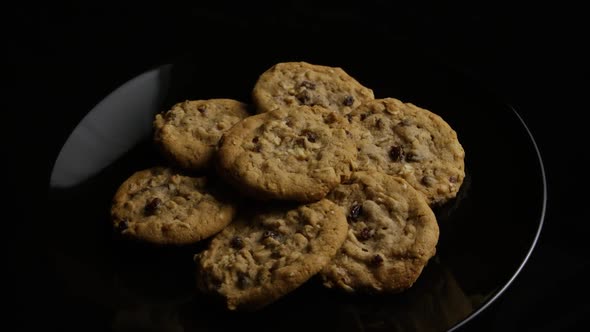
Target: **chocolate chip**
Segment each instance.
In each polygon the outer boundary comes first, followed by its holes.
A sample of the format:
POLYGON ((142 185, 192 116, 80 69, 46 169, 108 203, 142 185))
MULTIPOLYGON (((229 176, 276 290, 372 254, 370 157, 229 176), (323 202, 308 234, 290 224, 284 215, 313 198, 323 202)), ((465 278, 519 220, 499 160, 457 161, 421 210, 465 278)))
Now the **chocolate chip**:
POLYGON ((246 275, 242 273, 241 272, 238 276, 237 284, 240 289, 244 289, 248 287, 252 284, 252 280, 246 275))
POLYGON ((404 152, 402 148, 403 147, 393 146, 390 149, 389 153, 389 157, 390 157, 392 161, 401 161, 404 157, 404 152))
POLYGON ((350 221, 354 221, 359 217, 362 212, 362 205, 361 205, 356 202, 355 201, 352 205, 351 210, 350 208, 349 219, 350 221))
POLYGON ((341 184, 346 184, 344 185, 352 184, 353 182, 353 180, 349 178, 345 178, 347 179, 341 179, 341 184))
POLYGON ((152 215, 157 211, 160 206, 162 202, 162 200, 156 197, 155 196, 147 205, 146 203, 145 210, 144 208, 146 214, 151 215, 152 215))
POLYGON ((352 106, 354 102, 354 98, 353 97, 349 95, 344 98, 343 103, 346 106, 352 106))
POLYGON ((454 175, 449 177, 449 182, 453 183, 457 183, 458 181, 458 180, 457 176, 454 175))
POLYGON ((117 227, 119 231, 122 231, 128 228, 129 227, 129 223, 128 221, 124 219, 118 223, 117 227))
POLYGON ((209 274, 203 274, 202 277, 203 282, 207 282, 205 283, 214 285, 215 288, 217 288, 222 285, 221 284, 220 280, 217 278, 215 278, 209 274))
POLYGON ((302 132, 306 137, 309 142, 314 143, 315 143, 318 137, 317 134, 311 131, 307 130, 306 130, 302 132))
POLYGON ((379 266, 383 264, 384 260, 381 256, 381 255, 378 254, 374 256, 373 257, 371 260, 371 264, 375 266, 379 266))
POLYGON ((376 127, 379 129, 384 129, 384 125, 382 120, 380 117, 378 120, 377 118, 376 127))
POLYGON ((311 105, 312 103, 311 95, 306 91, 308 90, 304 90, 304 91, 298 94, 296 98, 297 98, 299 102, 303 105, 311 105))
POLYGON ((232 248, 236 249, 240 249, 244 247, 244 244, 242 238, 238 236, 234 236, 230 241, 230 244, 232 248))
POLYGON ((259 142, 259 138, 260 137, 256 136, 252 139, 252 143, 258 143, 259 142))
POLYGON ((305 145, 305 139, 301 137, 299 137, 295 139, 295 143, 299 146, 304 147, 305 145))
POLYGON ((265 239, 271 237, 275 239, 278 237, 278 234, 275 232, 271 230, 267 230, 263 232, 262 239, 265 239))
POLYGON ((361 114, 360 116, 360 120, 363 121, 366 119, 367 115, 368 114, 361 114))
POLYGON ((363 229, 362 229, 358 236, 356 237, 361 241, 365 241, 369 239, 373 236, 373 233, 371 229, 367 227, 363 229))
POLYGON ((302 86, 309 89, 314 90, 316 88, 316 84, 310 81, 304 81, 301 83, 301 87, 302 86))

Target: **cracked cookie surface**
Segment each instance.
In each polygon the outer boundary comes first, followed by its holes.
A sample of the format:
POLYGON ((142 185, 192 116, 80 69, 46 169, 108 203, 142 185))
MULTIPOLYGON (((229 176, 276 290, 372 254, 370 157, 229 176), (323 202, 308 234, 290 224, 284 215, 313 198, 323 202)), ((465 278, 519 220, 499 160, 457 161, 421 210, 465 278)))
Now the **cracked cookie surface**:
POLYGON ((281 109, 252 116, 241 121, 224 135, 218 151, 218 166, 219 174, 246 194, 259 199, 293 200, 303 202, 310 202, 319 200, 344 179, 349 177, 357 152, 349 122, 337 113, 319 106, 303 106, 296 109, 281 109))
POLYGON ((155 167, 150 169, 139 171, 135 173, 121 184, 113 199, 111 210, 112 221, 115 228, 123 235, 143 241, 158 244, 190 244, 211 236, 220 231, 231 222, 235 213, 235 207, 226 201, 208 185, 206 177, 191 177, 182 175, 168 168, 160 167, 155 167))
POLYGON ((235 221, 212 239, 208 249, 196 255, 198 288, 202 291, 220 296, 230 310, 255 310, 275 301, 294 290, 322 269, 334 256, 345 239, 348 227, 344 211, 334 203, 324 199, 317 202, 305 205, 287 205, 280 207, 272 207, 239 215, 235 221))
POLYGON ((261 75, 254 86, 252 94, 254 103, 259 113, 275 110, 279 108, 307 105, 319 105, 345 115, 364 102, 374 99, 374 95, 372 90, 363 86, 341 68, 311 64, 306 62, 284 62, 276 64, 261 75))
POLYGON ((234 124, 248 116, 247 105, 238 101, 230 99, 210 99, 208 100, 200 100, 186 101, 176 104, 169 110, 162 114, 157 114, 153 123, 154 131, 154 141, 165 157, 177 165, 188 170, 199 170, 210 166, 218 142, 223 133, 233 126, 234 124))
POLYGON ((358 144, 359 151, 355 170, 362 171, 374 170, 404 178, 415 188, 424 194, 430 205, 436 205, 441 204, 456 196, 465 176, 464 165, 465 154, 455 131, 439 116, 427 110, 393 98, 385 98, 372 101, 362 105, 348 116, 353 125, 366 129, 358 144))
POLYGON ((422 195, 420 194, 403 179, 377 172, 356 172, 348 183, 339 185, 327 197, 345 210, 349 226, 347 238, 336 256, 321 272, 325 287, 342 289, 348 292, 399 292, 412 286, 431 257, 435 254, 439 233, 439 229, 435 216, 422 195))

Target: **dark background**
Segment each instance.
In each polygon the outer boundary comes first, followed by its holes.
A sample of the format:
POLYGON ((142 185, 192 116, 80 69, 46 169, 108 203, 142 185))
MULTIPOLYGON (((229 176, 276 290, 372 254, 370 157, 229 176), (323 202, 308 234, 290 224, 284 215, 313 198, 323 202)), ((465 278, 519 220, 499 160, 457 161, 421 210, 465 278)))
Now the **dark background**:
MULTIPOLYGON (((545 163, 549 193, 546 219, 538 244, 527 265, 502 297, 461 331, 576 331, 587 325, 589 314, 588 233, 585 226, 590 220, 587 210, 588 129, 586 97, 589 93, 587 58, 588 28, 582 9, 563 2, 517 6, 509 3, 491 2, 484 4, 432 4, 427 2, 359 1, 324 6, 311 1, 284 1, 269 5, 257 5, 250 2, 231 3, 224 1, 196 2, 189 4, 141 4, 93 2, 84 5, 73 2, 43 4, 27 3, 5 10, 8 40, 3 52, 9 57, 5 74, 8 84, 3 133, 10 173, 9 180, 17 192, 7 208, 16 217, 11 224, 17 227, 6 235, 14 263, 15 316, 21 327, 37 323, 51 329, 49 292, 36 293, 30 285, 47 273, 48 264, 39 258, 39 248, 33 245, 42 234, 35 233, 35 222, 60 222, 42 219, 49 175, 57 154, 71 131, 87 112, 108 93, 124 82, 146 70, 170 61, 187 50, 199 52, 220 52, 223 58, 256 56, 257 51, 286 43, 304 48, 323 43, 332 43, 344 52, 356 52, 370 60, 370 52, 404 52, 406 44, 453 67, 489 87, 516 107, 536 139, 545 163)), ((502 146, 491 152, 502 159, 502 146)))

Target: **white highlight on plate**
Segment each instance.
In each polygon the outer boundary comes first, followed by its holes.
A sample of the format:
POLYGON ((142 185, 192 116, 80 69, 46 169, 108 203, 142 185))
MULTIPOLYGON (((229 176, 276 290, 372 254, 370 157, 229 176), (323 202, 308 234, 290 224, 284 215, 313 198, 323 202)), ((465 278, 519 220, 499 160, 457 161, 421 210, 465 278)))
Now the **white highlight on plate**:
POLYGON ((144 73, 120 86, 100 102, 88 113, 71 134, 61 150, 54 166, 50 182, 51 188, 66 188, 74 186, 93 176, 124 154, 151 133, 153 117, 159 110, 169 86, 171 65, 165 65, 144 73))

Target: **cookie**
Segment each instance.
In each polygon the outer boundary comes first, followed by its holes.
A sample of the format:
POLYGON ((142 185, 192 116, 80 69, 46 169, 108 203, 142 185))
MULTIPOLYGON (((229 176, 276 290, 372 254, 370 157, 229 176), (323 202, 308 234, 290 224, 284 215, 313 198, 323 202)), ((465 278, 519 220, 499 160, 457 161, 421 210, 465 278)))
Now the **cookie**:
POLYGON ((224 134, 218 150, 218 173, 244 193, 258 199, 293 200, 303 202, 310 202, 319 200, 344 179, 349 177, 357 152, 347 119, 334 112, 319 106, 303 106, 298 109, 281 109, 248 117, 237 124, 224 134))
POLYGON ((412 286, 419 276, 430 258, 435 254, 439 235, 439 229, 435 216, 423 196, 403 179, 377 172, 355 172, 350 181, 335 188, 327 198, 346 210, 349 226, 348 237, 335 257, 320 273, 326 287, 343 289, 348 292, 399 292, 412 286))
POLYGON ((208 180, 204 177, 191 177, 182 175, 168 168, 156 167, 136 172, 121 185, 114 196, 111 209, 111 217, 115 228, 124 236, 155 244, 190 244, 211 236, 220 231, 231 222, 235 213, 235 207, 226 201, 208 184, 208 180))
POLYGON ((319 105, 340 113, 346 114, 364 102, 374 99, 374 95, 372 90, 363 86, 355 79, 349 75, 341 68, 310 64, 305 62, 283 62, 275 65, 263 73, 256 82, 252 92, 253 100, 258 112, 265 112, 275 110, 280 108, 304 105, 319 105))
POLYGON ((230 310, 256 310, 279 299, 297 288, 317 273, 333 258, 345 239, 348 227, 344 211, 334 203, 324 199, 307 205, 272 207, 237 217, 235 221, 212 239, 208 249, 194 256, 197 266, 197 288, 204 292, 216 295, 223 299, 230 310))
POLYGON ((157 114, 153 123, 154 131, 154 141, 166 158, 182 168, 189 170, 200 170, 210 166, 217 144, 222 134, 236 123, 249 115, 247 111, 247 105, 238 101, 229 99, 211 99, 204 100, 185 101, 177 104, 163 114, 157 114))
POLYGON ((393 98, 373 100, 362 105, 348 116, 352 124, 365 130, 358 144, 359 151, 356 170, 361 171, 374 170, 402 177, 414 187, 424 194, 430 205, 439 205, 455 197, 465 177, 464 164, 464 158, 465 154, 455 131, 439 116, 427 110, 393 98))

